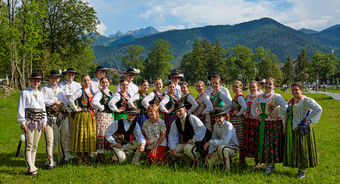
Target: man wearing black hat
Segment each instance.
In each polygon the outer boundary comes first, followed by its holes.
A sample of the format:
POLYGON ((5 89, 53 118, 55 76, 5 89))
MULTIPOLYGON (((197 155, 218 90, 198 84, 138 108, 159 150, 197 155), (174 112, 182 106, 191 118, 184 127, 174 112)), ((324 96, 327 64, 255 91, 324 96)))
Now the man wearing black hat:
MULTIPOLYGON (((208 80, 210 81, 210 86, 214 80, 218 78, 220 78, 222 80, 220 76, 217 74, 212 74, 208 76, 208 80)), ((220 89, 223 90, 221 91, 225 93, 230 100, 231 101, 232 99, 229 91, 226 87, 220 86, 220 89)), ((211 96, 211 94, 213 91, 213 89, 211 85, 210 87, 205 90, 206 94, 210 96, 211 96)))
POLYGON ((91 87, 90 87, 94 93, 98 93, 96 92, 100 91, 100 79, 106 76, 106 71, 109 69, 102 66, 98 66, 96 69, 96 77, 91 79, 91 87))
POLYGON ((114 155, 113 155, 112 159, 121 163, 126 161, 126 156, 125 151, 129 151, 128 152, 136 150, 134 155, 132 159, 132 164, 139 165, 139 159, 141 154, 145 149, 146 141, 142 133, 141 128, 137 122, 136 124, 137 109, 133 108, 128 108, 126 112, 127 118, 125 119, 117 120, 114 122, 106 129, 105 136, 108 142, 110 142, 113 146, 114 155), (133 139, 135 136, 136 140, 133 139))
POLYGON ((196 146, 203 141, 210 138, 208 134, 211 132, 207 131, 204 125, 199 118, 193 115, 188 115, 185 105, 181 102, 175 104, 175 108, 177 119, 172 123, 169 136, 168 138, 170 151, 171 156, 180 158, 184 160, 188 165, 191 161, 193 164, 193 166, 196 166, 198 161, 198 157, 196 152, 198 148, 196 146))
MULTIPOLYGON (((70 152, 71 148, 72 137, 73 125, 73 121, 74 113, 68 104, 65 104, 66 108, 64 111, 66 112, 66 116, 64 120, 61 125, 61 138, 63 143, 64 161, 68 161, 72 159, 73 159, 73 157, 70 152)), ((68 68, 67 70, 63 72, 64 75, 66 80, 63 81, 59 83, 59 87, 63 90, 68 100, 72 94, 73 95, 78 89, 82 88, 81 87, 80 83, 74 81, 75 75, 78 73, 72 68, 68 68)))
POLYGON ((66 96, 63 90, 57 85, 60 80, 61 74, 58 70, 51 70, 49 77, 49 85, 43 87, 41 91, 44 95, 46 100, 45 103, 47 115, 47 123, 45 135, 46 145, 46 153, 47 157, 45 165, 46 165, 48 169, 54 169, 55 165, 54 158, 54 153, 56 144, 59 139, 59 135, 61 128, 61 124, 64 118, 64 114, 60 111, 64 108, 64 104, 66 104, 66 96))
MULTIPOLYGON (((175 96, 179 99, 181 98, 183 94, 182 93, 181 88, 179 84, 179 81, 184 78, 184 77, 183 73, 179 70, 175 70, 177 69, 174 70, 173 69, 168 77, 168 79, 172 82, 176 84, 175 96)), ((164 92, 164 95, 167 95, 168 93, 168 88, 166 88, 164 92)))
POLYGON ((221 109, 216 109, 213 115, 215 122, 214 126, 211 140, 204 145, 204 149, 207 150, 209 149, 209 152, 206 158, 209 165, 213 165, 224 164, 225 168, 224 169, 226 172, 230 170, 230 158, 237 156, 238 152, 238 142, 236 134, 236 131, 231 123, 226 120, 226 112, 221 109))
MULTIPOLYGON (((137 92, 138 94, 138 86, 133 83, 133 80, 136 74, 138 74, 141 72, 137 69, 133 68, 128 68, 126 72, 125 77, 129 84, 128 86, 128 90, 127 93, 128 93, 130 97, 133 97, 137 92)), ((116 92, 120 92, 121 91, 120 87, 120 83, 117 85, 116 92)))
POLYGON ((42 92, 40 92, 38 88, 41 83, 42 79, 42 74, 34 72, 29 79, 30 83, 30 87, 26 88, 21 92, 19 97, 18 106, 17 121, 21 123, 21 128, 24 132, 25 136, 25 161, 28 168, 28 175, 38 175, 38 170, 35 165, 36 154, 41 133, 41 130, 44 131, 46 130, 46 125, 47 121, 45 109, 45 98, 42 92))

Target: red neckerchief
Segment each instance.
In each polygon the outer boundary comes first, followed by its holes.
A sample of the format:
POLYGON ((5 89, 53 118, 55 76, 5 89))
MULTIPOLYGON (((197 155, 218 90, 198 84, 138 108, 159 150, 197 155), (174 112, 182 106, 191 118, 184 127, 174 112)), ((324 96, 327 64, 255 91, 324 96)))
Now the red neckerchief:
POLYGON ((168 93, 168 95, 170 95, 177 103, 177 99, 175 95, 175 97, 171 94, 168 93))
POLYGON ((295 98, 290 99, 288 102, 288 104, 295 105, 302 99, 302 97, 296 100, 295 98))
POLYGON ((181 101, 191 93, 187 93, 187 94, 181 97, 180 100, 181 101))
POLYGON ((195 100, 198 101, 199 98, 200 100, 201 96, 206 92, 204 91, 200 94, 199 95, 195 100))
POLYGON ((269 95, 266 96, 264 92, 263 94, 263 99, 266 99, 272 96, 274 93, 270 92, 269 95))
POLYGON ((249 94, 247 95, 250 99, 252 101, 260 94, 258 93, 253 96, 251 95, 253 94, 249 94))
POLYGON ((240 94, 235 95, 233 99, 234 101, 237 97, 241 96, 245 97, 244 96, 242 93, 238 93, 240 94))
POLYGON ((157 95, 160 100, 164 99, 163 98, 163 96, 158 95, 158 91, 156 90, 152 91, 157 95))
POLYGON ((213 91, 212 96, 213 99, 216 95, 218 95, 221 90, 222 92, 221 88, 215 95, 213 91))
POLYGON ((138 94, 139 92, 143 97, 144 99, 145 97, 146 93, 145 95, 141 90, 138 90, 138 94))
POLYGON ((125 99, 129 99, 128 93, 126 97, 126 95, 123 94, 125 93, 119 92, 121 93, 124 98, 125 96, 125 99))

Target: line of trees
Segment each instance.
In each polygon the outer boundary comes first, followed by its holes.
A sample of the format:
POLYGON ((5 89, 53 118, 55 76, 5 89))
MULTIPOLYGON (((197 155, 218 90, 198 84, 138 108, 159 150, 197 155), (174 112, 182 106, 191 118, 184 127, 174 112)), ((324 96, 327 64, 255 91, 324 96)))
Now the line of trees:
MULTIPOLYGON (((207 39, 201 40, 195 39, 192 50, 183 56, 180 66, 185 75, 185 80, 192 84, 199 80, 205 80, 209 74, 218 74, 223 78, 225 83, 230 83, 235 80, 238 79, 246 83, 258 76, 264 78, 272 77, 276 79, 277 84, 290 84, 295 81, 308 82, 312 82, 318 80, 325 83, 328 79, 334 84, 339 82, 340 74, 340 60, 332 53, 323 53, 319 51, 315 52, 312 59, 308 57, 305 49, 302 49, 296 60, 293 60, 288 54, 287 59, 283 67, 280 67, 278 57, 269 50, 262 47, 255 48, 254 50, 244 46, 238 45, 233 48, 222 48, 218 41, 211 44, 207 39)), ((137 78, 139 81, 141 78, 152 79, 159 77, 166 79, 170 69, 174 68, 171 63, 173 60, 171 45, 166 41, 159 39, 144 60, 142 54, 144 51, 144 47, 134 45, 129 47, 127 53, 122 59, 123 64, 126 68, 131 67, 137 68, 141 70, 141 74, 137 78)))
POLYGON ((9 76, 10 86, 22 89, 26 87, 26 78, 34 71, 41 71, 45 76, 50 69, 74 67, 81 73, 87 73, 91 71, 95 68, 93 51, 91 47, 93 40, 91 35, 96 33, 96 27, 99 22, 95 14, 95 10, 88 3, 80 0, 0 0, 0 69, 1 77, 9 76))

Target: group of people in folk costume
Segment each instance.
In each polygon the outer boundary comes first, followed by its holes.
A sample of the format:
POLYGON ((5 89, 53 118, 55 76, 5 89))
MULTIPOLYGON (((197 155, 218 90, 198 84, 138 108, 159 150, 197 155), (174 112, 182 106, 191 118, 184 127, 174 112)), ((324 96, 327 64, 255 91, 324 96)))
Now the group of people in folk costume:
POLYGON ((97 153, 96 161, 105 161, 105 153, 113 152, 113 160, 121 163, 127 160, 127 153, 134 153, 132 163, 138 166, 141 153, 147 150, 148 163, 169 163, 168 157, 177 158, 193 166, 198 166, 200 159, 205 159, 207 164, 212 165, 224 164, 224 171, 229 171, 231 159, 239 154, 239 163, 244 165, 246 156, 254 158, 256 168, 266 164, 265 174, 269 174, 275 170, 275 163, 281 163, 285 166, 298 168, 297 177, 301 178, 305 177, 306 168, 314 167, 318 164, 314 133, 312 123, 317 123, 321 115, 322 109, 316 101, 302 94, 303 90, 301 83, 293 83, 291 86, 293 98, 286 103, 280 94, 274 93, 275 81, 272 77, 262 81, 250 81, 249 86, 250 93, 245 97, 242 93, 243 85, 241 81, 235 81, 231 87, 235 94, 232 99, 227 88, 221 86, 221 78, 217 75, 209 75, 211 86, 207 89, 203 81, 197 81, 196 88, 198 95, 196 99, 189 93, 189 86, 187 82, 178 83, 185 76, 175 69, 169 76, 170 82, 163 94, 163 82, 161 78, 154 79, 154 90, 148 94, 149 84, 147 80, 141 80, 140 89, 132 82, 137 70, 129 68, 126 72, 126 78, 120 82, 114 95, 109 89, 110 81, 105 75, 107 69, 99 65, 96 70, 96 78, 91 79, 87 73, 81 77, 81 85, 73 80, 77 73, 72 67, 63 72, 66 79, 60 83, 61 75, 57 70, 50 71, 49 84, 38 90, 43 77, 38 73, 33 73, 29 79, 31 86, 21 92, 18 104, 18 120, 25 135, 25 159, 28 169, 28 174, 36 175, 38 170, 35 166, 35 157, 41 132, 44 132, 46 139, 46 167, 51 170, 55 167, 54 154, 60 131, 64 163, 74 158, 70 152, 77 153, 77 163, 88 163, 90 153, 97 153), (263 84, 265 90, 261 91, 263 84))

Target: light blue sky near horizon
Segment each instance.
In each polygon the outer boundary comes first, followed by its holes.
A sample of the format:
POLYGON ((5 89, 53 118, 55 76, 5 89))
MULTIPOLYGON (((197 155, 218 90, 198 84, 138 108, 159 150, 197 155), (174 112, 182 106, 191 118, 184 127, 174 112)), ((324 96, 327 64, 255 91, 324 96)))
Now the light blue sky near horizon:
POLYGON ((82 0, 89 2, 90 5, 94 7, 101 24, 97 26, 97 30, 100 34, 108 36, 114 34, 118 31, 126 32, 130 30, 134 30, 151 26, 160 31, 191 28, 209 25, 224 25, 228 24, 232 25, 265 17, 271 18, 285 25, 295 29, 307 28, 319 31, 340 23, 340 0, 82 0))

